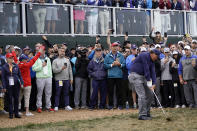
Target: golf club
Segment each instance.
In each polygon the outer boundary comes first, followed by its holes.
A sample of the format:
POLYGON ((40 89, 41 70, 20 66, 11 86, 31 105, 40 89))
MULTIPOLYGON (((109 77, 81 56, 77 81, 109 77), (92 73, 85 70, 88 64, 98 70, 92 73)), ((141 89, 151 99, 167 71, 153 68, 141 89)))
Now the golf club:
POLYGON ((172 120, 168 117, 167 116, 167 115, 160 102, 157 96, 154 91, 155 90, 152 90, 154 95, 155 95, 156 98, 162 111, 165 116, 167 121, 171 121, 172 120))

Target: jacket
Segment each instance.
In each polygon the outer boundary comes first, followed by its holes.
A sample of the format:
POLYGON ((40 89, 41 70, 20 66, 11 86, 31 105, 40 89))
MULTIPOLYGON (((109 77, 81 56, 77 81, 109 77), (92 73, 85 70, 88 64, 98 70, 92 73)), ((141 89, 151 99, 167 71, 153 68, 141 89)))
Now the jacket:
POLYGON ((88 78, 88 74, 87 69, 89 62, 90 61, 86 58, 77 58, 75 65, 76 72, 75 76, 78 77, 84 78, 88 78))
POLYGON ((182 5, 178 0, 175 6, 174 2, 173 4, 172 2, 171 8, 172 10, 176 9, 174 10, 182 10, 182 5))
POLYGON ((30 69, 39 57, 40 57, 41 53, 39 51, 34 58, 33 56, 33 60, 32 58, 29 62, 26 63, 21 61, 18 65, 23 79, 24 81, 24 87, 31 86, 31 80, 30 69))
POLYGON ((58 58, 60 57, 56 58, 53 62, 52 66, 53 72, 55 74, 55 78, 56 82, 58 80, 73 80, 72 68, 70 63, 69 59, 65 58, 58 58), (67 68, 63 70, 62 69, 62 68, 66 62, 67 66, 67 68))
POLYGON ((88 65, 87 70, 90 76, 95 80, 103 80, 107 78, 107 74, 105 69, 104 68, 104 59, 102 56, 99 60, 94 57, 94 59, 92 59, 88 65))
POLYGON ((39 58, 38 59, 32 67, 32 70, 36 72, 36 78, 52 78, 52 71, 51 62, 49 58, 48 57, 42 58, 41 57, 39 58), (42 65, 45 60, 47 61, 47 64, 44 68, 42 65))
POLYGON ((14 79, 14 84, 15 86, 19 86, 24 84, 21 74, 20 70, 17 64, 13 63, 12 74, 10 71, 9 66, 6 62, 6 65, 5 63, 2 69, 2 80, 3 88, 7 88, 11 87, 9 85, 9 77, 13 77, 14 79))
POLYGON ((107 71, 108 78, 122 78, 123 76, 123 72, 122 70, 125 66, 125 61, 124 57, 121 53, 117 52, 116 57, 116 58, 115 60, 112 54, 112 52, 111 52, 105 56, 104 63, 104 68, 108 70, 107 71), (115 66, 112 67, 113 62, 116 60, 117 58, 121 65, 121 67, 115 66))
POLYGON ((165 58, 164 57, 161 61, 161 72, 162 70, 161 75, 161 80, 172 80, 172 76, 170 72, 169 63, 171 62, 175 62, 175 60, 173 58, 169 57, 169 59, 167 63, 164 63, 165 58))
POLYGON ((155 67, 154 63, 151 59, 150 54, 149 52, 144 52, 140 54, 139 54, 134 61, 131 67, 130 71, 133 72, 134 72, 145 77, 147 81, 150 81, 152 79, 153 86, 156 82, 156 78, 155 67))

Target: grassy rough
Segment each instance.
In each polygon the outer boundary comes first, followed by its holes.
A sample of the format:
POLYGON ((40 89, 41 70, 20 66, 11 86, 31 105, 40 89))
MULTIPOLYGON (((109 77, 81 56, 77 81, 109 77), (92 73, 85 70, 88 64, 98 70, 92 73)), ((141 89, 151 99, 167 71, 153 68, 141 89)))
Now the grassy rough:
POLYGON ((121 115, 117 115, 109 117, 100 118, 85 120, 67 121, 55 123, 39 124, 30 124, 13 128, 8 128, 0 129, 0 131, 35 131, 33 130, 40 131, 197 131, 197 110, 193 109, 194 110, 188 109, 166 109, 167 115, 173 120, 171 121, 166 121, 161 111, 161 110, 156 109, 158 110, 152 110, 153 120, 149 121, 141 121, 137 120, 138 114, 136 113, 125 114, 121 115))

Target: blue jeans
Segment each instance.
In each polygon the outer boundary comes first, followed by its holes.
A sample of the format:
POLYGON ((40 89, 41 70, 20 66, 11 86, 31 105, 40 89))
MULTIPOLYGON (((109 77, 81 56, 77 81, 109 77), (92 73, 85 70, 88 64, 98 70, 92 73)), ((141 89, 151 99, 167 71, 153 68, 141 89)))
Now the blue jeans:
POLYGON ((69 96, 70 82, 69 80, 63 80, 63 86, 59 86, 59 81, 56 81, 56 88, 55 103, 55 107, 58 107, 59 106, 59 102, 61 91, 63 88, 64 96, 64 100, 65 106, 68 106, 69 104, 69 96))

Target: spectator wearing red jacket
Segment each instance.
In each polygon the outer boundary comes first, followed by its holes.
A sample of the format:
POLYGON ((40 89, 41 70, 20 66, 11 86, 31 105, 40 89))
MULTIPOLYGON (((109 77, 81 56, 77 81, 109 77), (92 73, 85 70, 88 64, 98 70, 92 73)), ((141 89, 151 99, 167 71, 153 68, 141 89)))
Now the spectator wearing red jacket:
POLYGON ((171 9, 171 4, 170 0, 160 0, 159 3, 159 8, 162 9, 171 9))
POLYGON ((35 57, 28 62, 27 62, 29 59, 26 55, 22 54, 19 59, 20 63, 18 65, 21 72, 22 77, 24 81, 24 87, 21 87, 20 91, 19 102, 19 109, 21 106, 21 101, 23 97, 24 94, 25 105, 26 111, 26 116, 32 116, 34 115, 30 112, 29 111, 29 102, 31 91, 31 82, 30 69, 34 64, 40 56, 43 51, 43 49, 40 49, 38 53, 37 53, 35 57))

